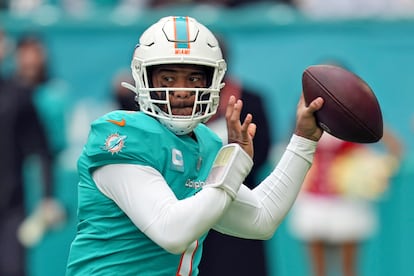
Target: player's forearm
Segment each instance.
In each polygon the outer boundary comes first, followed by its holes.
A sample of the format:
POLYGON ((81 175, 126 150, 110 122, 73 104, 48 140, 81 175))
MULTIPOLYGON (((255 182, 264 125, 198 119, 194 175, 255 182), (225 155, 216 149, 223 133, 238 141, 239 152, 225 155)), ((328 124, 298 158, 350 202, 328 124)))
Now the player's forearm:
POLYGON ((249 190, 246 186, 240 189, 236 199, 225 214, 214 228, 221 232, 245 238, 264 239, 270 238, 290 209, 296 198, 300 190, 305 176, 311 165, 316 147, 316 142, 293 136, 285 152, 277 166, 269 176, 258 186, 253 190, 249 190))
POLYGON ((212 188, 204 189, 194 196, 183 200, 175 201, 165 205, 154 219, 153 223, 144 230, 144 233, 163 248, 172 253, 179 254, 185 251, 190 244, 199 238, 216 224, 224 212, 229 207, 231 200, 227 193, 220 189, 212 188))

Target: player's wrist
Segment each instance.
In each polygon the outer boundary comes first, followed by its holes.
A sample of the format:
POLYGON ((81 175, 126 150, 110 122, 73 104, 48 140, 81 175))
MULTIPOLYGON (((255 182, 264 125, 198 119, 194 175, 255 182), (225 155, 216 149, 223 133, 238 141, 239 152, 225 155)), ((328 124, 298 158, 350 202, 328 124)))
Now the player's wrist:
POLYGON ((236 196, 238 191, 242 183, 250 171, 253 165, 253 161, 247 153, 236 143, 232 143, 222 147, 217 155, 209 175, 206 181, 206 185, 209 187, 214 187, 222 189, 228 193, 233 200, 236 196))
POLYGON ((296 134, 293 134, 287 147, 287 150, 293 152, 306 160, 311 163, 313 162, 313 158, 318 142, 296 134))
POLYGON ((295 130, 294 135, 298 136, 299 137, 303 137, 305 139, 311 140, 316 142, 319 141, 319 140, 321 136, 319 132, 314 134, 315 133, 310 134, 304 133, 305 132, 299 130, 295 130))

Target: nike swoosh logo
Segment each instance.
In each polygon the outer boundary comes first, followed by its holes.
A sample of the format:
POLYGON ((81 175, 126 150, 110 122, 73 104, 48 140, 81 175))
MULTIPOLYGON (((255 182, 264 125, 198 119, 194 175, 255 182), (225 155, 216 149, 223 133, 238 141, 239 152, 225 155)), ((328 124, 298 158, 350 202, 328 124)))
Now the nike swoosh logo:
POLYGON ((127 124, 126 123, 125 119, 119 120, 121 121, 117 120, 108 119, 107 121, 116 125, 121 126, 119 127, 123 127, 127 124))

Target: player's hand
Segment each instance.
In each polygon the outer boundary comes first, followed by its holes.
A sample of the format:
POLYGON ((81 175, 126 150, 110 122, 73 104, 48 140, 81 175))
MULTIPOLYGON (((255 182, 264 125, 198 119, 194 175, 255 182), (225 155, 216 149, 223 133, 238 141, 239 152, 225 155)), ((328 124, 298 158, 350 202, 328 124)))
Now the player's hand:
POLYGON ((243 103, 240 99, 238 100, 233 96, 231 96, 228 103, 225 118, 226 116, 228 139, 228 143, 235 143, 239 144, 246 153, 253 159, 254 152, 253 143, 253 139, 255 135, 256 131, 256 125, 252 121, 253 117, 249 113, 241 124, 240 116, 243 105, 243 103))
POLYGON ((315 115, 314 117, 314 112, 322 108, 323 104, 323 99, 320 97, 317 98, 310 103, 308 107, 306 107, 304 98, 302 93, 297 107, 296 122, 295 134, 311 140, 318 141, 324 131, 317 125, 315 115))

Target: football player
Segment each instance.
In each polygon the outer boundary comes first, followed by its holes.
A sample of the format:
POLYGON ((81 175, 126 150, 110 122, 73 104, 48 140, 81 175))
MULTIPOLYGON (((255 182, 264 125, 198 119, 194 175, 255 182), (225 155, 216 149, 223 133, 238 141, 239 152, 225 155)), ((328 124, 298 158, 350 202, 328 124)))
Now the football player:
POLYGON ((216 38, 206 27, 191 17, 163 17, 143 33, 134 52, 131 67, 135 85, 123 84, 135 92, 140 111, 115 111, 105 115, 92 123, 89 138, 78 161, 79 183, 78 230, 70 250, 66 275, 197 275, 204 239, 211 228, 226 234, 249 239, 270 239, 291 207, 300 189, 303 180, 311 164, 316 145, 322 133, 321 129, 317 127, 313 113, 322 107, 323 101, 320 97, 306 107, 302 97, 298 103, 296 128, 288 146, 278 165, 262 183, 252 190, 241 184, 252 167, 253 148, 252 143, 256 130, 251 114, 240 120, 242 101, 232 96, 228 102, 226 116, 228 132, 228 144, 223 146, 220 138, 204 124, 217 110, 226 65, 216 38))

